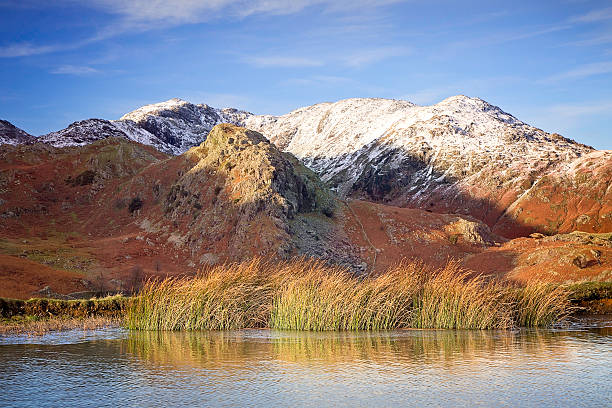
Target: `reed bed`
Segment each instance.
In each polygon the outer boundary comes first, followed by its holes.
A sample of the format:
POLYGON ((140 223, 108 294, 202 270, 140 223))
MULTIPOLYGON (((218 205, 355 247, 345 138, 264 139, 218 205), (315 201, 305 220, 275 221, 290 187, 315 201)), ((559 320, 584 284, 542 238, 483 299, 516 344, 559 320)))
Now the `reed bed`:
POLYGON ((191 278, 172 278, 148 281, 139 294, 131 300, 127 307, 126 324, 128 328, 144 330, 220 330, 265 327, 280 329, 321 331, 326 330, 381 330, 403 328, 486 329, 507 329, 515 327, 539 327, 552 325, 566 316, 569 304, 567 291, 561 288, 535 283, 519 288, 480 276, 472 277, 454 261, 439 269, 430 268, 418 263, 402 263, 383 274, 357 277, 340 267, 330 266, 319 261, 303 259, 279 263, 266 262, 256 259, 248 262, 221 265, 209 268, 191 278))

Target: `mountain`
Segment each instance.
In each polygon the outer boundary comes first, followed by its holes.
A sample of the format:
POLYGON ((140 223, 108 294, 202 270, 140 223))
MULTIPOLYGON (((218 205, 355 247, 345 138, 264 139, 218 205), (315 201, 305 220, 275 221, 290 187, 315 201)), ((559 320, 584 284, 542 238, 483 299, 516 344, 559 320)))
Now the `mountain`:
POLYGON ((0 120, 0 145, 5 144, 9 144, 14 145, 31 142, 34 140, 34 137, 26 132, 18 128, 9 122, 4 120, 0 120))
POLYGON ((168 144, 161 140, 156 136, 137 126, 133 122, 127 121, 112 121, 94 118, 75 122, 71 124, 66 128, 61 130, 43 135, 37 138, 37 141, 49 144, 55 147, 84 146, 92 143, 96 141, 112 137, 116 137, 141 143, 155 147, 159 151, 170 154, 175 154, 178 152, 175 146, 168 144))
POLYGON ((26 298, 47 285, 56 293, 103 289, 130 290, 144 277, 192 275, 210 265, 259 257, 282 260, 297 256, 306 256, 341 265, 358 274, 368 271, 381 272, 405 258, 416 258, 428 265, 439 266, 454 258, 477 273, 492 274, 519 281, 535 278, 553 281, 609 278, 612 247, 609 234, 569 234, 507 240, 493 233, 487 225, 473 217, 455 214, 441 214, 418 209, 403 208, 364 200, 339 198, 309 169, 290 153, 283 152, 258 132, 228 124, 214 126, 204 142, 179 156, 165 154, 150 146, 120 137, 107 137, 89 144, 59 148, 43 143, 0 146, 0 296, 26 298))
POLYGON ((342 196, 350 196, 403 207, 423 208, 438 212, 470 215, 487 223, 494 231, 507 237, 523 236, 533 232, 553 233, 577 230, 597 232, 612 231, 612 192, 610 188, 610 154, 597 152, 592 148, 530 126, 481 99, 457 95, 432 106, 418 106, 405 101, 372 98, 349 99, 333 103, 325 103, 299 109, 283 116, 252 116, 244 120, 244 125, 262 133, 283 150, 292 153, 315 171, 342 196), (589 163, 588 169, 579 163, 589 163))
POLYGON ((88 119, 72 123, 65 129, 40 136, 37 141, 50 144, 56 147, 81 146, 110 137, 118 137, 153 146, 159 151, 170 154, 178 155, 203 142, 212 128, 219 123, 238 123, 252 114, 231 108, 223 109, 212 108, 207 105, 196 105, 176 98, 157 104, 147 105, 125 115, 118 120, 88 119))
POLYGON ((66 129, 43 136, 39 140, 58 146, 81 145, 112 135, 150 145, 165 153, 180 154, 201 143, 214 125, 221 123, 231 123, 258 131, 282 150, 293 154, 316 173, 342 197, 356 198, 403 207, 427 209, 436 212, 468 215, 484 221, 495 233, 511 238, 537 232, 551 234, 576 230, 595 232, 612 231, 612 192, 607 188, 610 184, 610 155, 553 133, 548 133, 527 124, 483 100, 459 95, 430 106, 419 106, 406 101, 375 98, 356 98, 304 107, 282 116, 256 115, 233 109, 218 109, 205 105, 196 105, 177 99, 142 107, 125 115, 119 121, 88 120, 74 123, 66 129))
POLYGON ((215 125, 222 123, 240 124, 246 118, 253 115, 250 113, 230 108, 222 109, 216 109, 204 104, 195 105, 179 99, 175 98, 164 102, 144 106, 123 116, 120 121, 134 124, 156 136, 163 142, 174 147, 174 154, 180 154, 192 147, 198 145, 204 141, 207 135, 215 125))
POLYGON ((170 143, 180 152, 203 139, 208 128, 222 121, 238 124, 260 132, 282 150, 292 153, 312 169, 342 197, 352 197, 404 207, 420 208, 442 213, 468 214, 485 222, 497 233, 507 237, 524 236, 534 232, 551 234, 576 230, 595 232, 612 231, 612 194, 607 187, 610 183, 610 155, 555 134, 548 133, 527 124, 483 100, 459 95, 430 106, 419 106, 406 101, 375 98, 356 98, 301 108, 282 116, 256 115, 234 110, 220 110, 175 99, 139 109, 124 116, 121 120, 130 120, 170 143))

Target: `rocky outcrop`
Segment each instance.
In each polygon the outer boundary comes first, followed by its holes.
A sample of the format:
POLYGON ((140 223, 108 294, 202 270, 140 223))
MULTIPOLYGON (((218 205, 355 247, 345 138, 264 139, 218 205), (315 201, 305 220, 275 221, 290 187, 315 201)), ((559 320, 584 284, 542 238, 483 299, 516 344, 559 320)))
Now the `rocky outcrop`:
MULTIPOLYGON (((291 223, 298 218, 318 214, 331 226, 336 204, 333 196, 315 173, 308 169, 291 155, 280 151, 259 133, 228 124, 222 124, 215 127, 201 145, 192 149, 164 166, 179 167, 179 176, 169 187, 163 202, 163 217, 155 219, 158 229, 162 229, 161 225, 171 221, 179 225, 168 237, 179 246, 187 247, 200 258, 207 259, 207 254, 213 253, 224 259, 240 259, 255 255, 287 257, 300 254, 299 247, 291 230, 291 223)), ((320 245, 329 245, 333 247, 331 243, 320 242, 320 245)))

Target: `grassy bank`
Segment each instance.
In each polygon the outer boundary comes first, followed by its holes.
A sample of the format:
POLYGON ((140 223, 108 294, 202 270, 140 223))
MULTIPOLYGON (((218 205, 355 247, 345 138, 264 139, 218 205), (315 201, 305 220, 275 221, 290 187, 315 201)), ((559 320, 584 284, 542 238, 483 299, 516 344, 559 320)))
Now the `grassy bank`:
POLYGON ((434 269, 413 263, 404 263, 382 275, 357 278, 343 270, 311 261, 299 261, 277 264, 255 260, 251 262, 218 266, 205 271, 195 278, 168 279, 148 282, 138 296, 131 298, 116 296, 98 299, 76 300, 32 299, 28 300, 0 299, 0 334, 17 332, 36 333, 76 328, 88 329, 123 324, 130 328, 144 330, 217 330, 259 327, 305 330, 368 330, 402 328, 436 328, 503 329, 517 327, 539 327, 552 325, 571 313, 610 313, 612 309, 612 282, 585 282, 567 285, 533 284, 523 287, 517 287, 480 277, 471 278, 455 264, 451 263, 442 269, 434 269))
POLYGON ((275 264, 255 260, 250 262, 218 266, 208 269, 195 278, 168 279, 148 282, 139 295, 129 302, 126 313, 126 324, 129 328, 147 330, 192 330, 209 329, 218 330, 254 327, 301 330, 367 330, 407 328, 505 329, 515 327, 537 327, 548 326, 564 318, 570 312, 569 291, 563 287, 534 283, 520 289, 481 277, 471 278, 453 262, 441 269, 432 269, 417 263, 404 263, 382 275, 357 278, 340 268, 304 260, 275 264))
POLYGON ((29 315, 23 315, 19 316, 14 316, 10 318, 0 318, 0 334, 17 334, 40 335, 55 331, 71 330, 72 329, 91 330, 105 327, 120 326, 122 322, 121 318, 93 316, 80 318, 58 317, 53 317, 41 318, 29 315))
POLYGON ((9 299, 0 298, 0 334, 20 333, 35 334, 42 334, 52 331, 72 329, 92 329, 121 324, 123 320, 127 303, 127 298, 120 296, 115 296, 98 299, 78 300, 61 300, 41 298, 36 298, 27 300, 9 299))
POLYGON ((95 316, 100 317, 118 318, 124 315, 128 298, 119 295, 102 298, 98 298, 77 300, 62 300, 43 298, 34 298, 27 300, 0 298, 0 317, 5 318, 10 318, 16 316, 31 316, 39 319, 55 317, 68 318, 83 318, 95 316))

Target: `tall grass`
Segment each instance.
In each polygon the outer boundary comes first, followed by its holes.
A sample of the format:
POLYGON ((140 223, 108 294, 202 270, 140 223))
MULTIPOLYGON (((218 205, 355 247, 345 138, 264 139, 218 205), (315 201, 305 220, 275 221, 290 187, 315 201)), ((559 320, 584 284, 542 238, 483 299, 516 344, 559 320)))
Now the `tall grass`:
POLYGON ((400 328, 505 329, 518 326, 548 326, 564 317, 568 306, 567 294, 563 289, 537 284, 516 288, 480 277, 472 277, 453 262, 440 269, 432 269, 418 263, 403 263, 380 275, 355 277, 344 269, 305 259, 281 263, 264 262, 257 259, 249 262, 215 266, 204 271, 194 278, 167 279, 147 282, 139 295, 132 300, 127 309, 126 323, 129 328, 147 330, 191 330, 210 329, 217 330, 259 327, 300 330, 376 330, 400 328))
POLYGON ((266 325, 269 312, 266 301, 271 295, 272 281, 265 279, 259 259, 248 263, 226 265, 203 272, 197 278, 172 278, 159 281, 150 281, 146 283, 138 296, 134 297, 128 308, 126 316, 127 327, 151 330, 199 330, 203 329, 222 330, 250 327, 262 327, 266 325))

